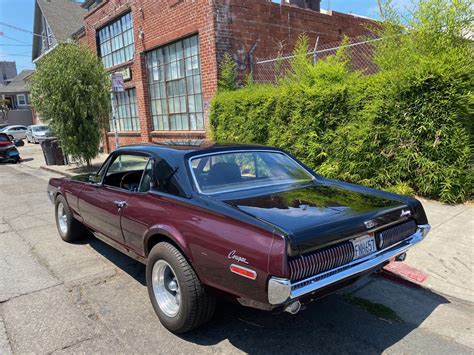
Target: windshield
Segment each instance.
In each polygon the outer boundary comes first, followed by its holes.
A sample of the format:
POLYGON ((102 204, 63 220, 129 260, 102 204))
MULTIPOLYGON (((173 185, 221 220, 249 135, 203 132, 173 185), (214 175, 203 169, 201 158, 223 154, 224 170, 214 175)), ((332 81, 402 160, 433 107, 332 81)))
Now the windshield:
POLYGON ((10 140, 8 136, 4 134, 0 134, 0 142, 10 142, 10 140))
POLYGON ((295 161, 286 155, 280 152, 252 151, 244 151, 240 152, 222 153, 192 158, 191 163, 192 172, 200 191, 207 194, 217 193, 283 184, 302 183, 314 180, 313 176, 295 161))
POLYGON ((34 127, 31 129, 35 132, 41 132, 46 131, 48 130, 48 126, 37 126, 35 127, 34 127))

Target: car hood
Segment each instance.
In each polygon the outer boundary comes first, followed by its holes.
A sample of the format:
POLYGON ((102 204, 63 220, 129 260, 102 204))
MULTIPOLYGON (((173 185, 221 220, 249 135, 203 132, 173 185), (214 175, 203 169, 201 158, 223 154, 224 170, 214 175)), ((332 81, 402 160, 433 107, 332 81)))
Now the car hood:
POLYGON ((225 202, 254 217, 277 226, 288 234, 292 243, 291 247, 298 252, 306 252, 340 241, 345 240, 355 235, 363 233, 371 229, 407 218, 400 211, 409 209, 402 201, 361 192, 323 183, 315 183, 308 186, 296 188, 290 190, 241 199, 227 200, 225 202), (367 227, 366 222, 372 221, 376 226, 367 227))

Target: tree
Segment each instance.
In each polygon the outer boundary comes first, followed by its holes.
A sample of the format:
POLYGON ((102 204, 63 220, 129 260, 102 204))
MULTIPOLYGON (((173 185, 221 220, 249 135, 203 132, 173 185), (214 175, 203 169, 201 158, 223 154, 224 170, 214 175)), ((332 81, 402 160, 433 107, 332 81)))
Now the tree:
POLYGON ((8 118, 8 114, 10 109, 8 105, 9 101, 8 100, 0 99, 0 122, 6 122, 8 118))
POLYGON ((225 53, 221 62, 219 66, 219 73, 218 86, 219 90, 228 91, 233 91, 237 89, 237 65, 232 57, 229 53, 225 53))
POLYGON ((89 166, 92 159, 98 154, 102 128, 105 126, 109 112, 109 105, 110 79, 102 64, 93 52, 86 47, 75 43, 61 43, 54 50, 39 61, 35 75, 33 76, 31 93, 33 106, 45 122, 49 124, 61 142, 61 146, 64 151, 80 161, 84 162, 89 166))

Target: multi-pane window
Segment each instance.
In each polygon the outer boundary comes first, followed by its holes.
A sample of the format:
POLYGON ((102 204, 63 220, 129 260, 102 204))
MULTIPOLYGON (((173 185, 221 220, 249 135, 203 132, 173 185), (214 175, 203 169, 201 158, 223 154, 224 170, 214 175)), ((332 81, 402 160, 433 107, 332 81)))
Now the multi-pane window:
MULTIPOLYGON (((118 131, 140 131, 140 126, 137 113, 136 102, 136 96, 135 89, 128 89, 123 92, 119 92, 115 93, 116 100, 115 105, 117 120, 117 127, 118 131)), ((111 131, 114 131, 114 124, 111 119, 110 126, 111 131)))
POLYGON ((134 54, 134 41, 132 25, 132 16, 130 12, 109 25, 99 30, 98 35, 100 56, 105 67, 109 68, 132 59, 134 54))
POLYGON ((204 130, 201 82, 199 49, 198 36, 193 36, 149 52, 147 56, 149 87, 154 130, 204 130))
POLYGON ((18 94, 17 97, 18 104, 19 106, 23 106, 27 105, 26 98, 25 94, 18 94))

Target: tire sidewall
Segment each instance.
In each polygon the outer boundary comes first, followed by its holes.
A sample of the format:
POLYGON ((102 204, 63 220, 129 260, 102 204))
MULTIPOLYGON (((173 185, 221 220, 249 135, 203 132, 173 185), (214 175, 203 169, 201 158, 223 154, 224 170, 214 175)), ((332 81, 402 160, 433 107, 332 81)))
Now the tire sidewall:
POLYGON ((189 295, 185 281, 186 277, 179 262, 173 252, 164 245, 169 243, 159 243, 153 248, 148 257, 146 272, 146 279, 149 296, 153 307, 160 320, 166 328, 172 331, 177 332, 184 327, 188 318, 189 308, 189 295), (152 280, 152 272, 154 264, 159 260, 164 260, 171 266, 178 282, 181 294, 180 307, 178 313, 175 317, 170 317, 162 311, 158 304, 154 294, 152 280))
POLYGON ((62 195, 58 195, 55 201, 55 220, 57 229, 60 236, 64 241, 69 241, 70 239, 72 218, 69 207, 65 199, 62 195), (67 215, 67 231, 64 235, 59 227, 58 214, 58 208, 60 204, 62 204, 65 212, 67 215))

